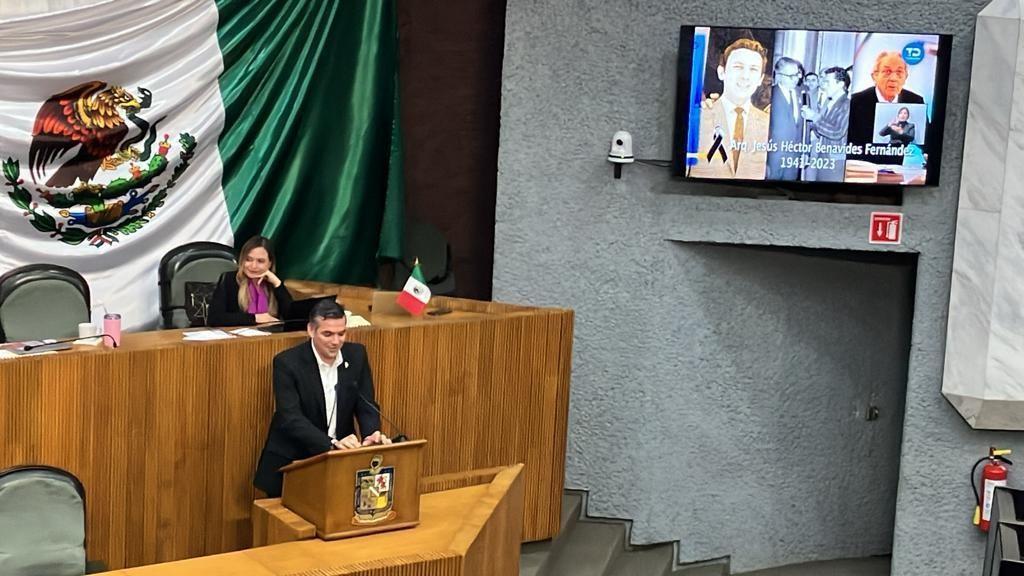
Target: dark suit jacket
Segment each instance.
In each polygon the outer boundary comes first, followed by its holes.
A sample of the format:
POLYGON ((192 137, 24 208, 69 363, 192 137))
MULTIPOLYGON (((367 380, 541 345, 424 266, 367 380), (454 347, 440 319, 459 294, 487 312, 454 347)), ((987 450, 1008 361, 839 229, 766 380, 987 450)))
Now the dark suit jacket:
MULTIPOLYGON (((280 496, 283 478, 277 470, 295 460, 307 458, 331 450, 331 439, 328 435, 328 413, 318 366, 310 341, 306 341, 275 356, 273 363, 273 385, 275 401, 275 410, 254 479, 254 485, 272 497, 280 496)), ((365 436, 380 429, 379 415, 368 402, 375 402, 372 376, 365 347, 357 343, 346 342, 341 349, 343 363, 339 366, 335 439, 341 439, 356 432, 354 420, 358 420, 360 433, 365 436), (359 391, 366 400, 360 398, 354 391, 359 391)))
MULTIPOLYGON (((850 124, 850 98, 843 92, 830 107, 827 105, 819 110, 820 116, 817 121, 811 123, 811 130, 819 137, 819 144, 844 146, 847 142, 848 130, 853 128, 850 124)), ((830 160, 819 167, 814 167, 807 172, 808 180, 823 182, 842 182, 845 178, 845 167, 846 155, 841 153, 831 153, 812 151, 811 158, 830 160)))
MULTIPOLYGON (((239 287, 235 271, 224 272, 219 280, 211 301, 208 313, 208 326, 243 326, 256 324, 255 315, 240 310, 237 296, 239 287)), ((278 307, 277 319, 284 320, 292 304, 292 298, 283 282, 274 291, 278 307)))
MULTIPOLYGON (((799 110, 804 92, 801 88, 795 89, 792 97, 796 102, 787 101, 784 92, 777 86, 773 88, 770 115, 770 140, 778 146, 783 142, 802 142, 803 132, 802 119, 795 110, 799 110)), ((796 161, 801 157, 801 153, 787 152, 778 149, 767 152, 768 171, 768 178, 776 180, 796 180, 798 175, 798 165, 796 161), (794 160, 786 162, 787 157, 794 160), (785 161, 789 166, 783 167, 785 161)))
MULTIPOLYGON (((874 130, 875 106, 878 102, 875 85, 851 95, 850 103, 849 143, 862 145, 873 142, 874 130)), ((923 97, 905 89, 898 94, 897 103, 924 103, 923 97)))
POLYGON ((879 136, 890 136, 890 143, 897 144, 908 145, 914 141, 915 137, 915 126, 913 122, 901 121, 896 124, 902 128, 902 133, 895 132, 889 124, 885 125, 879 132, 879 136))

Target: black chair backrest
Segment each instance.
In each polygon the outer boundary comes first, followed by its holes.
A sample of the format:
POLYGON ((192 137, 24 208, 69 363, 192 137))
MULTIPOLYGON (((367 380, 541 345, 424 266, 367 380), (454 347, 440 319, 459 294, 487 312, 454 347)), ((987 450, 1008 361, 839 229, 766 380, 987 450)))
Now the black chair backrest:
MULTIPOLYGON (((71 318, 67 322, 69 326, 64 333, 43 334, 42 337, 68 337, 77 335, 77 322, 88 320, 91 303, 91 298, 88 283, 81 274, 69 268, 54 264, 41 263, 23 266, 9 271, 0 277, 0 341, 7 342, 7 333, 11 327, 5 330, 2 311, 8 299, 31 283, 45 281, 57 281, 66 283, 73 287, 81 297, 84 308, 84 318, 71 318)), ((18 339, 23 339, 15 334, 18 339)))
POLYGON ((429 223, 416 220, 408 225, 405 232, 403 261, 410 270, 413 266, 416 259, 420 260, 421 271, 428 285, 442 281, 450 271, 450 247, 444 236, 436 227, 429 223))
POLYGON ((222 272, 234 267, 237 261, 234 249, 230 246, 210 241, 200 241, 182 245, 171 250, 162 257, 158 271, 162 314, 164 328, 183 327, 184 313, 174 314, 178 310, 184 310, 184 282, 191 281, 216 282, 222 272), (195 274, 196 269, 204 262, 211 264, 208 270, 195 274), (217 262, 224 263, 218 267, 217 262))
POLYGON ((401 291, 417 259, 420 263, 420 268, 426 283, 434 295, 452 295, 456 287, 454 270, 452 268, 451 247, 439 229, 429 223, 420 221, 408 222, 404 232, 403 258, 396 263, 391 289, 401 291))
POLYGON ((47 472, 55 476, 64 478, 70 482, 85 505, 86 497, 84 486, 78 478, 73 474, 60 468, 44 465, 34 465, 23 465, 13 466, 0 471, 0 480, 6 477, 17 474, 22 474, 31 471, 42 471, 47 472))

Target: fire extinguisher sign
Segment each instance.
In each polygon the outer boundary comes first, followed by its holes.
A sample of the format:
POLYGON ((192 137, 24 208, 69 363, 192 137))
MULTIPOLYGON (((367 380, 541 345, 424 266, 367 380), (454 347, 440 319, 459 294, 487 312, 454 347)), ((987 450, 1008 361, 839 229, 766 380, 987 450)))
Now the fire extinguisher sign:
POLYGON ((897 245, 901 244, 902 234, 903 214, 890 212, 872 212, 870 220, 869 243, 874 244, 880 244, 897 245))

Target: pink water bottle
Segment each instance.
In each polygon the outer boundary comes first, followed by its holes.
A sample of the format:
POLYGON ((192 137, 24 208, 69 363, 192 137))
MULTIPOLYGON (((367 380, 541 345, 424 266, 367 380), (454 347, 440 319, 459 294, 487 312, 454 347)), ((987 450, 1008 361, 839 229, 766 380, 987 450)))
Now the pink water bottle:
POLYGON ((103 329, 103 333, 111 336, 111 338, 103 338, 104 342, 107 347, 119 347, 121 342, 121 315, 110 313, 104 315, 103 329))

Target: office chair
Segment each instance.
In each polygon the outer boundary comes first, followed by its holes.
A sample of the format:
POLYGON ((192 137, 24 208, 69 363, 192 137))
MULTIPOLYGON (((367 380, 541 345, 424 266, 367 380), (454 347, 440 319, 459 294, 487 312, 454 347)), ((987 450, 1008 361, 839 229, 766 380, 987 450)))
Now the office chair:
POLYGON ((0 277, 0 341, 18 341, 48 338, 66 338, 78 336, 77 324, 90 321, 90 293, 88 283, 79 273, 69 268, 52 264, 33 264, 14 269, 0 277))
POLYGON ((190 284, 197 293, 210 294, 222 273, 237 269, 236 255, 232 247, 213 242, 201 241, 186 244, 173 249, 163 256, 159 266, 160 308, 164 328, 179 328, 188 327, 192 323, 186 314, 186 283, 190 284), (202 283, 210 290, 203 290, 202 283))
POLYGON ((79 576, 86 573, 85 530, 85 493, 81 482, 67 471, 47 466, 20 466, 0 471, 0 574, 7 576, 79 576))
POLYGON ((392 289, 401 290, 411 273, 415 260, 419 259, 421 271, 433 295, 452 295, 456 289, 455 274, 451 267, 451 249, 446 239, 437 228, 427 222, 411 222, 405 230, 403 257, 396 265, 392 289))

